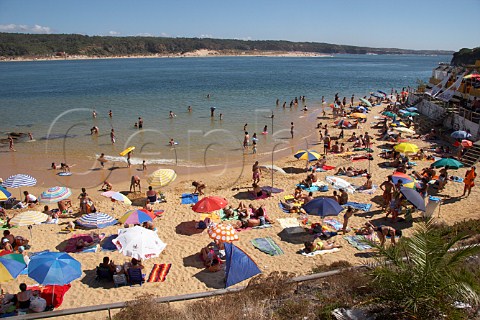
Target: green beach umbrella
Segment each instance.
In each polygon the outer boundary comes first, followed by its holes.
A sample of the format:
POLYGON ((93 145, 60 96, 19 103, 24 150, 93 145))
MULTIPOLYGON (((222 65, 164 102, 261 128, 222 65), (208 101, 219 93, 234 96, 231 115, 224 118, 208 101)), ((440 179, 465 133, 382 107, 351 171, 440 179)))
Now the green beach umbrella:
POLYGON ((416 116, 420 115, 418 113, 414 112, 405 112, 407 113, 403 113, 402 116, 403 117, 416 116))
POLYGON ((360 98, 359 100, 369 107, 372 107, 371 103, 367 100, 363 98, 360 98))
POLYGON ((463 164, 457 160, 456 160, 452 158, 443 158, 433 163, 432 164, 433 167, 438 168, 443 167, 447 167, 451 169, 457 169, 464 166, 463 165, 463 164))
POLYGON ((388 111, 386 111, 382 113, 382 115, 392 118, 398 116, 392 112, 388 111))

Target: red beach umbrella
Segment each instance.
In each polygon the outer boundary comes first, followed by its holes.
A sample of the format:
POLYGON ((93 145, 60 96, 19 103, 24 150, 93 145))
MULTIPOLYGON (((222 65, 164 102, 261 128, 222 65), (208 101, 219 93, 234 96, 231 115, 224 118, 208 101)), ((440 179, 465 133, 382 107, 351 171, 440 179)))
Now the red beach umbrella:
POLYGON ((198 213, 206 213, 215 211, 224 208, 228 203, 228 202, 225 198, 216 196, 209 196, 203 198, 196 203, 192 208, 192 210, 198 213))

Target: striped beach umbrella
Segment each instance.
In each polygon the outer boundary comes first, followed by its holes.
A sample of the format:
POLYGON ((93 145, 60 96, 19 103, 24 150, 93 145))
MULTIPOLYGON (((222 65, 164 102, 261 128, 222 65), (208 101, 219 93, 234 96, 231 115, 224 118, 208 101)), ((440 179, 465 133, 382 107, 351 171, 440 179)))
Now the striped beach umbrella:
POLYGON ((299 150, 301 151, 297 151, 294 155, 294 157, 300 160, 304 160, 313 161, 318 160, 321 156, 320 154, 315 151, 311 150, 299 150))
POLYGON ((72 193, 70 189, 66 187, 61 187, 57 186, 48 189, 41 194, 38 199, 40 202, 45 203, 56 203, 62 200, 66 199, 72 195, 72 193))
POLYGON ((150 186, 155 187, 162 187, 167 185, 175 180, 177 176, 174 170, 170 169, 161 169, 157 170, 147 177, 147 182, 150 186))
POLYGON ((27 266, 25 262, 22 254, 8 254, 0 257, 0 283, 6 282, 16 278, 27 266))
POLYGON ((83 215, 82 217, 75 221, 77 222, 75 223, 82 227, 88 229, 99 229, 107 227, 119 223, 116 219, 109 215, 104 213, 96 212, 97 213, 92 213, 83 215))
POLYGON ((17 188, 25 186, 32 186, 36 185, 36 179, 28 175, 24 174, 18 174, 11 176, 4 181, 3 186, 9 188, 17 188))
POLYGON ((121 193, 120 192, 112 191, 105 191, 107 192, 103 192, 101 195, 112 199, 112 201, 116 201, 123 202, 128 205, 131 205, 132 203, 130 199, 121 193))
POLYGON ((0 201, 5 201, 9 198, 11 197, 11 193, 7 190, 1 186, 0 187, 0 201))
POLYGON ((208 230, 209 238, 223 242, 228 242, 228 243, 239 240, 239 238, 234 227, 228 224, 220 224, 216 225, 212 225, 208 230))
POLYGON ((25 226, 37 224, 40 224, 46 221, 48 217, 47 215, 41 212, 35 211, 25 211, 15 216, 10 222, 12 225, 21 226, 25 226))
POLYGON ((151 221, 155 218, 154 214, 144 209, 139 209, 135 210, 132 210, 125 213, 119 220, 119 222, 123 223, 132 224, 142 224, 142 223, 147 221, 151 221))

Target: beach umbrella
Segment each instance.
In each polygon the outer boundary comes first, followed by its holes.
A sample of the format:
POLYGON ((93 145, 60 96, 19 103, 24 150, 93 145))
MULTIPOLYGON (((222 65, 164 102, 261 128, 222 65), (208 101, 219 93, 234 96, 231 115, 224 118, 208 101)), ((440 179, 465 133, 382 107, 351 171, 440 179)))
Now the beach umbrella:
POLYGON ((395 185, 401 179, 403 184, 411 182, 415 181, 414 180, 414 178, 404 173, 400 172, 394 172, 392 175, 392 180, 395 185))
POLYGON ((350 183, 343 179, 335 176, 327 176, 326 179, 326 181, 336 189, 343 189, 345 190, 349 193, 354 193, 355 191, 355 189, 350 183))
POLYGON ((394 130, 405 133, 411 134, 415 134, 415 131, 414 130, 403 127, 396 127, 392 129, 394 130))
POLYGON ((177 176, 174 170, 170 169, 161 169, 157 170, 147 177, 147 183, 153 187, 157 188, 162 187, 167 185, 175 180, 177 176))
POLYGON ((11 219, 10 223, 13 225, 18 226, 27 226, 36 224, 40 224, 44 222, 48 219, 47 215, 41 212, 35 211, 24 211, 26 212, 21 212, 11 219))
POLYGON ((259 168, 264 169, 265 169, 278 172, 282 174, 286 174, 286 172, 281 168, 275 165, 261 165, 263 166, 259 166, 259 168))
POLYGON ((198 213, 206 213, 211 212, 225 208, 227 206, 228 202, 225 198, 216 196, 207 196, 198 201, 192 208, 192 210, 198 213))
POLYGON ((473 146, 473 142, 469 140, 462 140, 461 142, 457 141, 453 144, 455 147, 459 147, 461 145, 466 148, 469 148, 473 146))
POLYGON ((41 194, 38 199, 40 202, 45 203, 57 203, 62 200, 66 199, 72 195, 72 193, 70 189, 66 187, 61 187, 57 186, 48 189, 41 194))
POLYGON ((465 139, 471 137, 471 134, 465 131, 455 131, 451 134, 451 138, 452 137, 456 139, 465 139))
POLYGON ((357 109, 355 110, 362 113, 364 112, 369 110, 365 107, 363 106, 358 106, 354 108, 357 109))
POLYGON ((436 167, 434 168, 447 167, 451 169, 457 169, 463 167, 463 164, 457 160, 452 158, 443 158, 431 164, 431 166, 436 167))
POLYGON ((378 92, 373 92, 375 93, 371 93, 371 96, 373 96, 377 98, 383 99, 384 97, 384 95, 378 92))
POLYGON ((359 100, 369 107, 372 107, 371 103, 367 100, 363 98, 360 98, 359 100))
POLYGON ((422 197, 416 190, 404 187, 401 187, 400 190, 401 194, 405 197, 405 199, 409 202, 416 208, 421 211, 425 211, 426 210, 425 201, 422 197))
POLYGON ((416 107, 410 107, 406 108, 407 111, 412 112, 417 112, 418 110, 418 108, 416 107))
POLYGON ((18 174, 11 176, 4 181, 2 185, 4 186, 2 187, 13 188, 19 188, 25 186, 32 186, 36 185, 36 179, 28 175, 24 174, 18 174))
POLYGON ((133 203, 126 196, 119 192, 111 191, 107 191, 100 194, 103 196, 110 198, 115 201, 123 202, 128 205, 130 205, 133 203))
POLYGON ((131 210, 125 213, 119 220, 119 222, 123 223, 132 224, 141 224, 144 222, 151 221, 155 218, 154 214, 144 209, 137 209, 135 210, 131 210))
POLYGON ((142 260, 150 258, 158 257, 166 247, 166 244, 160 239, 155 231, 149 230, 140 226, 136 226, 132 228, 120 229, 118 231, 118 237, 112 240, 112 243, 116 246, 120 253, 122 253, 126 256, 134 258, 138 260, 142 260))
POLYGON ((25 262, 22 254, 8 254, 6 255, 0 256, 0 283, 6 282, 10 280, 15 279, 27 266, 25 262))
POLYGON ((395 122, 391 124, 392 127, 396 127, 400 126, 405 127, 407 126, 404 122, 398 121, 395 122))
MULTIPOLYGON (((410 143, 402 142, 404 143, 400 143, 394 146, 394 150, 401 153, 405 154, 412 153, 416 153, 419 151, 419 147, 414 144, 410 143)), ((398 129, 400 129, 399 127, 398 129)))
POLYGON ((376 91, 382 94, 382 95, 387 96, 387 93, 384 92, 380 90, 378 90, 376 91))
POLYGON ((396 117, 396 113, 395 115, 394 113, 389 111, 386 111, 382 113, 382 115, 392 118, 396 117))
POLYGON ((339 119, 334 122, 334 125, 337 126, 341 127, 348 128, 352 126, 352 123, 350 121, 343 119, 339 119))
POLYGON ((97 213, 92 213, 83 215, 82 217, 75 221, 77 222, 75 223, 82 227, 88 229, 99 229, 114 225, 118 223, 116 219, 109 215, 104 213, 96 212, 97 213))
POLYGON ((82 276, 81 263, 65 252, 50 252, 39 253, 32 256, 28 266, 28 276, 43 285, 65 285, 82 276))
POLYGON ((228 224, 216 224, 218 225, 213 225, 209 227, 208 232, 209 237, 214 240, 218 240, 218 241, 231 243, 231 242, 239 240, 239 238, 234 227, 228 224))
POLYGON ((1 186, 0 187, 0 201, 4 201, 9 200, 7 199, 11 197, 11 193, 7 190, 1 186))
POLYGON ((315 151, 311 150, 298 150, 294 155, 294 157, 300 160, 314 161, 318 160, 321 156, 320 154, 315 151))
POLYGON ((353 113, 349 116, 356 118, 366 119, 367 117, 367 115, 363 113, 353 113))
POLYGON ((306 212, 311 215, 317 215, 322 217, 329 216, 337 216, 344 208, 338 204, 338 202, 330 198, 323 197, 319 197, 310 201, 306 204, 303 207, 306 212))
POLYGON ((480 74, 476 73, 472 73, 474 74, 470 74, 463 77, 463 79, 480 79, 480 74))

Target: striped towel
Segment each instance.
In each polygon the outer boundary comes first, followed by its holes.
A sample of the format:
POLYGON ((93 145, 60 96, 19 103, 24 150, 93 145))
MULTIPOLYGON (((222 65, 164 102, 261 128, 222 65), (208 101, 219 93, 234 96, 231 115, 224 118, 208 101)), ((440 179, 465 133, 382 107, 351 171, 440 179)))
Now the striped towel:
POLYGON ((154 264, 154 265, 150 274, 148 278, 147 282, 164 282, 169 272, 171 267, 171 263, 169 264, 154 264))
POLYGON ((343 224, 337 220, 335 219, 325 219, 323 222, 331 227, 335 230, 338 231, 342 229, 343 228, 343 224))

